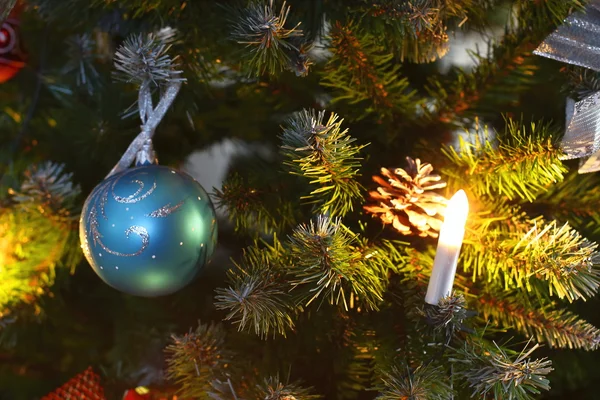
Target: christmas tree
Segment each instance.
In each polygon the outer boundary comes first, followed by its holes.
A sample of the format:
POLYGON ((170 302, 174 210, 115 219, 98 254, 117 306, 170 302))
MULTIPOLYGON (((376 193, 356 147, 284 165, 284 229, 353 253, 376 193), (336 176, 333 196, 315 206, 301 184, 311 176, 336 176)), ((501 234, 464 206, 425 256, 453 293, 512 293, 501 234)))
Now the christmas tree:
POLYGON ((600 377, 593 351, 599 347, 600 221, 599 118, 596 109, 600 87, 597 35, 600 24, 600 4, 581 0, 243 0, 221 1, 129 0, 0 0, 0 399, 80 398, 133 399, 469 399, 597 398, 594 382, 600 377))

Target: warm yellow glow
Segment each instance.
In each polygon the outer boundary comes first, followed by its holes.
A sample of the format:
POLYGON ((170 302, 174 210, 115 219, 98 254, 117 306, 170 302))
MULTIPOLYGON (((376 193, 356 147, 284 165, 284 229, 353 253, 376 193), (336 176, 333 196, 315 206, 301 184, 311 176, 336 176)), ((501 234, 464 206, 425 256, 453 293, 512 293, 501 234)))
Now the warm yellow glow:
POLYGON ((463 190, 459 190, 449 201, 445 213, 445 217, 440 231, 439 244, 444 244, 452 246, 460 246, 462 243, 464 235, 464 228, 469 210, 468 200, 466 194, 463 190))

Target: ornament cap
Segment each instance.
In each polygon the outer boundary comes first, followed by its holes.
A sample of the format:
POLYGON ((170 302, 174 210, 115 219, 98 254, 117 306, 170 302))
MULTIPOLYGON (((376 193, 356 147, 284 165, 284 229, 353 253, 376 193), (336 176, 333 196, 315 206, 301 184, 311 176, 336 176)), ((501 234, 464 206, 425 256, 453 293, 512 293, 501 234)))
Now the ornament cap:
POLYGON ((136 157, 135 166, 156 165, 158 164, 158 160, 155 152, 153 148, 152 140, 149 137, 144 143, 139 151, 137 152, 136 157))

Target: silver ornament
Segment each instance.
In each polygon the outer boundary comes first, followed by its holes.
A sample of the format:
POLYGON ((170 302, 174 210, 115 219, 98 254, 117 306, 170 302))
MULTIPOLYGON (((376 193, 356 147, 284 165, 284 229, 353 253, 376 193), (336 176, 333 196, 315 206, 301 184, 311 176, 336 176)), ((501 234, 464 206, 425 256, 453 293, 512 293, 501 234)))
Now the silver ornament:
POLYGON ((534 52, 534 54, 557 60, 562 62, 580 66, 600 71, 600 0, 592 0, 587 6, 584 12, 575 12, 565 19, 564 23, 560 26, 542 42, 534 52))
POLYGON ((590 173, 595 172, 600 170, 600 152, 597 152, 592 155, 588 157, 582 159, 579 166, 578 173, 582 174, 585 173, 590 173))
POLYGON ((600 150, 600 92, 597 92, 576 103, 571 100, 567 101, 567 124, 566 131, 560 146, 563 152, 562 159, 572 159, 586 157, 591 155, 600 150))

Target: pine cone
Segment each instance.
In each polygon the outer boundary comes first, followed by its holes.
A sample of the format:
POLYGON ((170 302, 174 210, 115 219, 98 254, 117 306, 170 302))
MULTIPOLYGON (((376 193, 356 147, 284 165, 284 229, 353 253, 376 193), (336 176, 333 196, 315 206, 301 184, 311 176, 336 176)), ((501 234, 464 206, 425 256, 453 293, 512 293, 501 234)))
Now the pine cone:
POLYGON ((77 399, 94 400, 106 400, 103 389, 100 383, 100 378, 90 367, 83 372, 77 375, 55 391, 41 398, 41 400, 73 400, 77 399))
POLYGON ((439 175, 430 173, 434 170, 430 163, 421 164, 420 160, 407 157, 408 166, 406 170, 398 168, 392 171, 381 167, 382 176, 376 175, 372 178, 379 186, 376 191, 372 191, 368 194, 373 202, 364 206, 365 211, 379 217, 384 224, 390 224, 401 233, 407 235, 415 234, 422 237, 437 237, 443 221, 443 214, 447 201, 445 197, 433 191, 446 186, 439 175))

